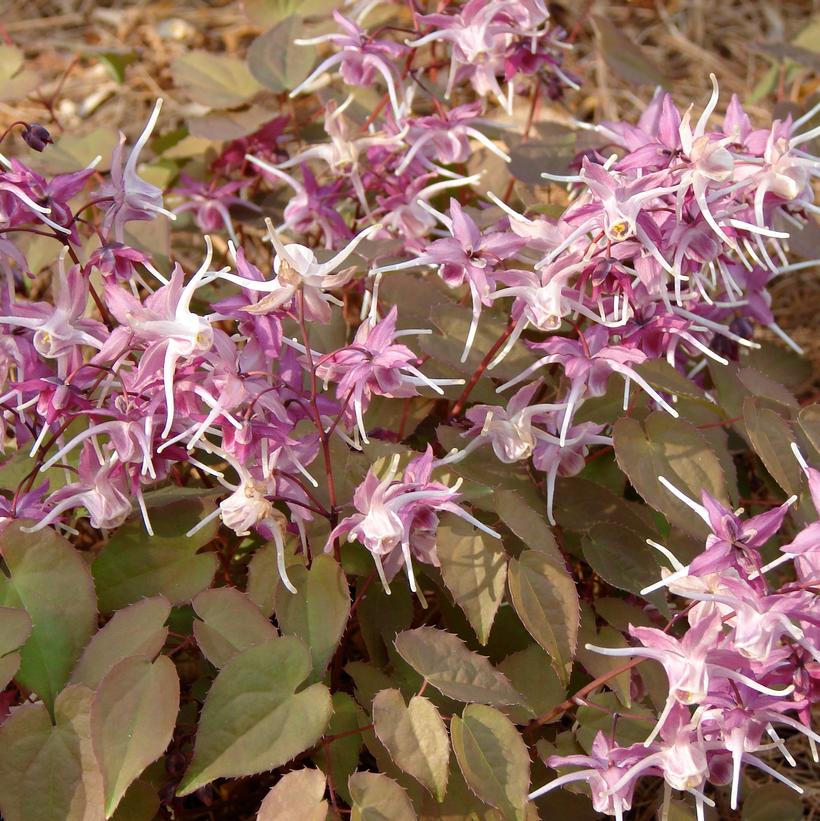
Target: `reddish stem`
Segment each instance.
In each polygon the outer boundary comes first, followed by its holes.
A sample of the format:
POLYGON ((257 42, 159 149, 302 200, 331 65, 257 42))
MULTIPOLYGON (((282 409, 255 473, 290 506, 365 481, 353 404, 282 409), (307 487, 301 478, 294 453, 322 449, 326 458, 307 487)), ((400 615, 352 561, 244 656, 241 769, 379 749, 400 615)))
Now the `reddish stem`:
POLYGON ((471 393, 494 357, 512 333, 516 323, 511 319, 504 331, 498 339, 488 351, 466 385, 464 390, 457 400, 450 412, 449 417, 453 418, 460 415, 471 393))
MULTIPOLYGON (((338 522, 337 501, 328 436, 325 433, 317 401, 318 389, 317 377, 305 319, 304 300, 304 292, 299 290, 299 309, 297 319, 301 331, 309 369, 311 390, 310 403, 313 412, 314 420, 321 443, 327 481, 330 512, 329 518, 331 529, 335 528, 338 522)), ((334 540, 334 556, 337 562, 341 562, 340 545, 338 538, 334 540)))

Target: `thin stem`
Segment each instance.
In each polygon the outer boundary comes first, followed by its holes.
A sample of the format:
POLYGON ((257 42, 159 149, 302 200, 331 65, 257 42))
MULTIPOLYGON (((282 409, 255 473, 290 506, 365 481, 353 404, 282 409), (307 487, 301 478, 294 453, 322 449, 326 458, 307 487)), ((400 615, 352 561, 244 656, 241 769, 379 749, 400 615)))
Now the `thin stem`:
POLYGON ((647 659, 645 657, 635 657, 628 662, 604 674, 593 680, 563 702, 530 722, 527 726, 525 732, 530 734, 545 724, 549 723, 577 705, 578 701, 584 699, 589 694, 619 675, 631 669, 647 659))
MULTIPOLYGON (((330 507, 329 518, 331 529, 335 528, 338 522, 337 501, 329 443, 329 439, 325 432, 317 402, 318 388, 318 381, 305 319, 304 292, 299 290, 299 309, 297 319, 300 329, 306 353, 310 376, 310 404, 318 434, 320 438, 328 487, 328 498, 330 507)), ((334 541, 334 556, 337 562, 341 562, 341 549, 338 537, 334 541)))
POLYGON ((498 339, 488 351, 466 385, 463 391, 452 408, 449 415, 452 418, 457 417, 462 411, 471 393, 494 357, 512 333, 516 325, 515 321, 511 320, 504 331, 498 339))
POLYGON ((26 121, 18 120, 11 123, 0 135, 0 143, 2 143, 12 130, 14 128, 17 126, 22 126, 25 130, 29 125, 26 121))

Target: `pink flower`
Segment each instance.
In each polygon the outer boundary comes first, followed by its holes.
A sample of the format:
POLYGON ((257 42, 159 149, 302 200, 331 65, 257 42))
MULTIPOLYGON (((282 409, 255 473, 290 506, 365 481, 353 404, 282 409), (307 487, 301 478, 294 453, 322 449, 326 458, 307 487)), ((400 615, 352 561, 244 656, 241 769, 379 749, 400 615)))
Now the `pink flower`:
POLYGON ((122 242, 124 238, 124 227, 127 222, 134 220, 151 220, 158 214, 163 214, 171 219, 176 219, 175 215, 163 207, 162 190, 156 186, 143 180, 138 176, 137 169, 140 154, 147 142, 156 124, 163 101, 158 98, 148 122, 133 147, 126 161, 122 162, 126 135, 120 134, 120 141, 113 154, 110 173, 111 181, 102 187, 96 195, 101 198, 111 199, 111 203, 106 210, 103 223, 103 233, 107 238, 122 242))
POLYGON ((441 394, 441 385, 461 384, 462 380, 440 380, 427 378, 415 365, 418 361, 417 356, 406 346, 393 342, 397 336, 417 333, 417 330, 396 333, 397 307, 393 306, 387 316, 378 322, 366 321, 359 326, 352 344, 322 357, 316 363, 316 374, 327 383, 331 381, 337 382, 337 400, 352 400, 359 430, 365 443, 369 441, 362 416, 372 394, 394 398, 415 397, 419 386, 426 386, 441 394))
MULTIPOLYGON (((147 346, 143 363, 156 359, 161 360, 161 375, 164 387, 166 410, 166 421, 161 435, 166 439, 173 425, 175 409, 174 378, 178 363, 209 350, 213 343, 213 331, 208 320, 192 312, 190 307, 193 296, 207 274, 213 253, 210 239, 206 237, 206 257, 187 284, 183 285, 184 272, 177 264, 169 282, 147 298, 144 304, 118 286, 106 286, 106 294, 109 310, 136 339, 147 346)), ((121 336, 111 342, 112 354, 119 355, 124 340, 121 336)))
POLYGON ((434 535, 438 520, 435 512, 445 510, 454 513, 495 538, 500 538, 498 534, 460 508, 456 503, 460 481, 452 488, 429 479, 434 462, 432 450, 428 447, 427 453, 409 462, 402 480, 396 480, 400 455, 393 456, 383 479, 379 479, 372 467, 364 481, 356 490, 353 501, 357 511, 340 522, 330 535, 326 549, 331 549, 333 540, 346 533, 349 541, 358 540, 370 551, 386 593, 390 593, 388 582, 403 562, 411 590, 415 592, 416 583, 412 565, 412 556, 434 564, 438 563, 429 537, 434 535))

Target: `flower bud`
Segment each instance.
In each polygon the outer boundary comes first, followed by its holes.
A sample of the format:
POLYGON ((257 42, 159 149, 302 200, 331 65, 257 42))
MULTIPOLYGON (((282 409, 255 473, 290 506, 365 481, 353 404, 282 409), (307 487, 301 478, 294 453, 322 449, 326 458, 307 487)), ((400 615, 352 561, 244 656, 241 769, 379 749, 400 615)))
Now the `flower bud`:
POLYGON ((42 152, 47 145, 53 144, 53 140, 48 130, 43 126, 37 123, 31 123, 26 126, 23 132, 22 137, 26 144, 35 151, 42 152))

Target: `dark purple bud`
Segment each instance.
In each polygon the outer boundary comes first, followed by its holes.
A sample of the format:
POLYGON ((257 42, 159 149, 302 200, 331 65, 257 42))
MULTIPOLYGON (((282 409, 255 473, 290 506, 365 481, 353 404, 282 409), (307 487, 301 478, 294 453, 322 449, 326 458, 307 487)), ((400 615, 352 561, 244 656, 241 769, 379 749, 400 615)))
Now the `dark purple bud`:
POLYGON ((42 152, 47 145, 53 144, 53 140, 48 130, 43 126, 37 123, 31 123, 26 126, 22 135, 23 139, 29 147, 38 152, 42 152))
POLYGON ((737 317, 730 323, 730 330, 734 333, 746 339, 751 339, 754 334, 754 327, 747 317, 737 317))
POLYGON ((712 350, 719 355, 732 360, 736 360, 738 356, 738 352, 737 345, 730 339, 724 336, 718 335, 709 343, 712 350))

